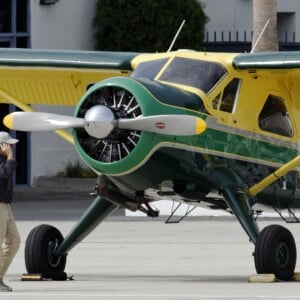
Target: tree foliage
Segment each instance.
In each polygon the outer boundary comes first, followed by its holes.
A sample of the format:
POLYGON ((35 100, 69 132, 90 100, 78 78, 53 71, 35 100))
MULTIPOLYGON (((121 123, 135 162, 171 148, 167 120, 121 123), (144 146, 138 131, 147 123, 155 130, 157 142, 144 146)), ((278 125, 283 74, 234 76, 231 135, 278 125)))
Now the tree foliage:
POLYGON ((173 50, 180 49, 191 49, 198 50, 203 46, 205 24, 208 20, 199 1, 195 0, 98 0, 96 7, 96 11, 94 20, 95 38, 95 49, 100 50, 127 51, 159 52, 166 51, 169 47, 182 21, 187 20, 179 36, 174 45, 173 50))

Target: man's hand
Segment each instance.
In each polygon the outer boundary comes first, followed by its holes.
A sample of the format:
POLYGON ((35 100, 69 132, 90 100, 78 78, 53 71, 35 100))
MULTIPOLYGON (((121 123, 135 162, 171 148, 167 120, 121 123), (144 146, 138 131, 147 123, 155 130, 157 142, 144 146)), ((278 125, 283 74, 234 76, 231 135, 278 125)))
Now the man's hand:
POLYGON ((3 154, 4 155, 7 157, 7 160, 12 160, 13 158, 13 150, 11 145, 9 144, 8 144, 5 143, 1 145, 1 151, 3 154))

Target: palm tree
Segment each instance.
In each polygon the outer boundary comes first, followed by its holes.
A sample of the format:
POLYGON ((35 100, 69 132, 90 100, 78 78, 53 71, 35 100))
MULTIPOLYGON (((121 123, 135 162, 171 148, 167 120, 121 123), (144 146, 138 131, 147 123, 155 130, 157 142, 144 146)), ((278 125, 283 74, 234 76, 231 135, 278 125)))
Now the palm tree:
POLYGON ((271 51, 278 51, 277 25, 277 0, 253 0, 253 32, 252 49, 254 52, 271 51))

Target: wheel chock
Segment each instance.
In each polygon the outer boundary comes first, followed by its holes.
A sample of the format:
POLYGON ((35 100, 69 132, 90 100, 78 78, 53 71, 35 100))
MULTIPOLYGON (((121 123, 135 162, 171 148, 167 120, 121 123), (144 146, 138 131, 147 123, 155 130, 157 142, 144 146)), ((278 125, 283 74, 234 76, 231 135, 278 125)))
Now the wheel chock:
POLYGON ((277 280, 275 274, 254 274, 249 277, 249 282, 252 283, 269 283, 276 282, 277 280))
POLYGON ((294 273, 293 278, 292 276, 292 281, 300 281, 300 273, 294 273))
MULTIPOLYGON (((275 275, 276 274, 254 274, 249 277, 249 282, 252 283, 269 283, 273 282, 280 281, 279 279, 278 281, 275 275)), ((293 281, 300 282, 300 273, 294 273, 291 279, 291 281, 293 281)))
POLYGON ((55 279, 48 278, 44 277, 42 273, 30 273, 22 274, 21 279, 21 281, 37 281, 50 280, 63 281, 68 280, 73 281, 74 279, 73 275, 69 276, 64 272, 60 274, 59 275, 61 276, 56 276, 55 279))
POLYGON ((43 280, 43 275, 39 273, 34 274, 32 273, 30 274, 22 274, 21 279, 21 281, 39 281, 43 280))

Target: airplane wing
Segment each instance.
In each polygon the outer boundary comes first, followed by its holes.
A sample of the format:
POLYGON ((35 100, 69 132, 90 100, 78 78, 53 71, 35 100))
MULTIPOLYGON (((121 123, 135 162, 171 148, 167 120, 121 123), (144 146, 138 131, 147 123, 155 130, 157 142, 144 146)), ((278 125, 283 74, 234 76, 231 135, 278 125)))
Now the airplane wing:
POLYGON ((29 104, 62 105, 75 105, 86 90, 87 86, 92 83, 100 81, 105 78, 113 76, 128 76, 132 70, 131 60, 138 55, 137 53, 125 52, 107 52, 85 51, 61 51, 22 49, 10 49, 0 49, 0 103, 11 103, 17 106, 23 110, 31 110, 29 104))
MULTIPOLYGON (((128 76, 133 69, 131 62, 139 53, 129 52, 107 52, 85 51, 31 50, 33 49, 0 49, 0 103, 12 104, 25 111, 34 111, 31 105, 37 104, 46 105, 56 105, 75 106, 90 84, 96 82, 100 81, 108 77, 119 76, 128 76)), ((63 130, 57 130, 56 133, 71 143, 74 143, 72 136, 67 132, 63 130)))
POLYGON ((264 70, 271 69, 269 70, 282 69, 300 69, 300 52, 260 52, 256 53, 243 54, 236 56, 233 60, 233 65, 235 69, 242 70, 248 70, 259 69, 264 70))

